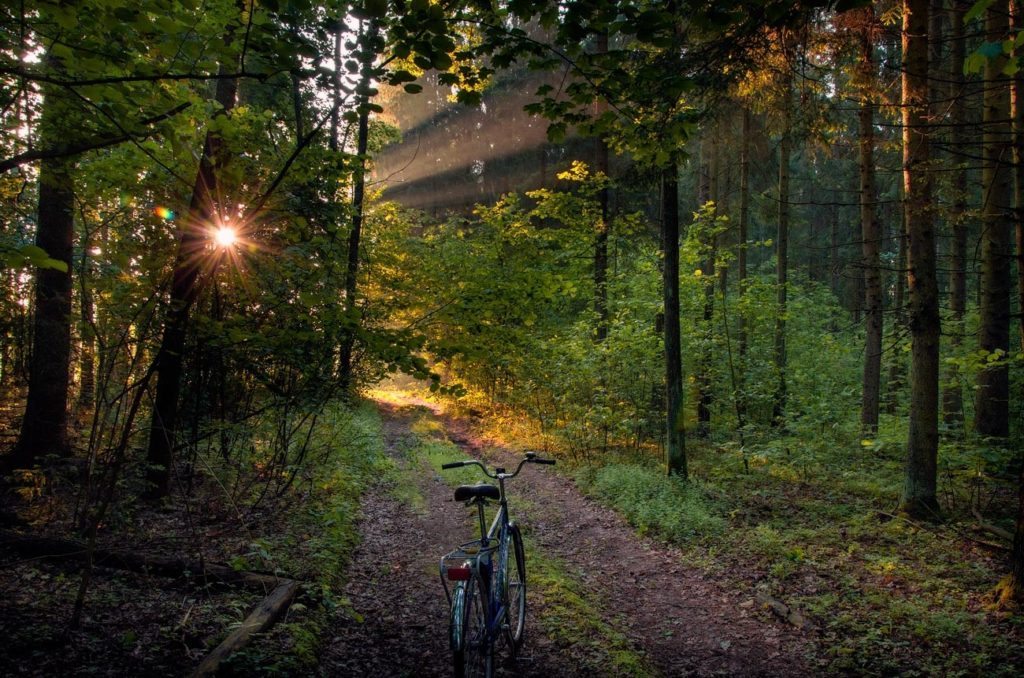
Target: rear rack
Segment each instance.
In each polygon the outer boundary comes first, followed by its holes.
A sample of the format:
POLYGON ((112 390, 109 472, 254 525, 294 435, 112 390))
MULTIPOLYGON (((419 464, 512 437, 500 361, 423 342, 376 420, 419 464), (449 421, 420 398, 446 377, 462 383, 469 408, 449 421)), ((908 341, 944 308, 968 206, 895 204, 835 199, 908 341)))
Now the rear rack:
POLYGON ((491 557, 498 547, 497 541, 491 540, 494 544, 482 547, 482 540, 478 539, 462 544, 456 549, 442 556, 440 560, 439 573, 449 605, 451 604, 451 592, 449 588, 449 570, 453 570, 453 574, 459 573, 453 580, 463 580, 461 570, 467 569, 479 576, 481 559, 488 565, 491 557))

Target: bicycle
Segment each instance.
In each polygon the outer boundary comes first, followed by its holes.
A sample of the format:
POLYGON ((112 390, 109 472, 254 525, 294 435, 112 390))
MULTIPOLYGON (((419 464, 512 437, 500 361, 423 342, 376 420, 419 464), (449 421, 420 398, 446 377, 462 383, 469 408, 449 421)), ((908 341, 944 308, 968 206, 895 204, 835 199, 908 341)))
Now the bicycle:
POLYGON ((510 519, 505 487, 506 480, 516 477, 527 463, 555 465, 554 460, 540 458, 528 451, 513 473, 507 473, 503 467, 495 467, 493 474, 477 459, 442 464, 444 470, 474 465, 479 466, 485 475, 497 481, 497 486, 485 483, 458 486, 454 493, 455 500, 477 508, 481 537, 465 543, 441 557, 440 576, 450 606, 449 639, 453 657, 454 674, 458 678, 491 677, 494 667, 494 646, 499 637, 504 637, 513 659, 522 645, 525 626, 526 604, 526 572, 522 536, 516 523, 510 519), (483 510, 490 500, 498 501, 498 510, 488 530, 483 510))

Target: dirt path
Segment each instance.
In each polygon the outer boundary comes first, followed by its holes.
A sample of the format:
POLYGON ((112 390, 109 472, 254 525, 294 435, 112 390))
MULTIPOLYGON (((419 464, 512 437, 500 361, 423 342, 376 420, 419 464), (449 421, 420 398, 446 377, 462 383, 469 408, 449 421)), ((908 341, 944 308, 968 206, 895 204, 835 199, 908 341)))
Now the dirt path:
MULTIPOLYGON (((811 672, 805 661, 806 646, 798 631, 771 619, 738 593, 726 591, 684 563, 678 551, 639 537, 618 515, 581 495, 570 481, 544 468, 532 467, 509 488, 516 520, 527 527, 528 540, 545 556, 566 564, 569 574, 600 601, 605 622, 626 637, 652 670, 663 675, 797 675, 811 672)), ((346 594, 361 622, 350 613, 340 615, 321 666, 322 675, 442 676, 451 674, 446 638, 446 603, 437 578, 437 559, 446 549, 464 539, 471 528, 461 507, 451 502, 451 489, 424 464, 410 460, 403 454, 413 443, 409 410, 383 409, 388 452, 414 477, 424 503, 420 511, 393 496, 387 487, 380 487, 364 503, 363 540, 350 569, 346 594)), ((571 676, 582 674, 564 637, 555 642, 540 631, 547 602, 530 598, 528 643, 523 660, 501 669, 502 675, 571 676)), ((512 453, 477 439, 463 420, 444 419, 450 439, 472 455, 511 465, 512 453)))
MULTIPOLYGON (((362 542, 353 558, 344 595, 351 603, 351 609, 340 612, 321 661, 321 676, 449 676, 453 673, 447 639, 448 609, 438 575, 438 560, 443 553, 472 537, 466 510, 452 499, 452 489, 433 473, 426 463, 410 459, 406 453, 416 442, 409 429, 412 418, 423 411, 418 409, 393 409, 382 406, 386 449, 418 490, 423 506, 395 496, 393 487, 382 483, 363 501, 361 527, 362 542)), ((549 640, 530 627, 529 646, 516 666, 499 666, 498 675, 549 676, 572 675, 573 669, 549 640)))

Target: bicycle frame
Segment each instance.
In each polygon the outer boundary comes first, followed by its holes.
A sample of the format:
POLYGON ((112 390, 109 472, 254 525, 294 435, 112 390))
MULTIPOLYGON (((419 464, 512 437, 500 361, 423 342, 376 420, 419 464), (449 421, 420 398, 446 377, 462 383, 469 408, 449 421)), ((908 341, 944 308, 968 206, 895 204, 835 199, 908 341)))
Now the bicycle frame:
POLYGON ((441 560, 440 575, 449 604, 453 605, 453 593, 448 590, 445 561, 464 559, 471 562, 471 567, 476 577, 483 582, 487 595, 484 601, 484 608, 488 641, 497 637, 501 623, 507 613, 502 595, 504 583, 501 579, 504 575, 511 542, 508 534, 513 524, 509 517, 504 485, 505 478, 513 476, 500 471, 496 474, 499 485, 498 509, 488 529, 484 512, 486 501, 482 499, 471 500, 468 504, 476 504, 481 538, 460 545, 459 549, 443 556, 441 560), (478 545, 480 549, 475 552, 467 551, 478 545))
MULTIPOLYGON (((526 463, 555 464, 554 460, 540 459, 532 452, 527 452, 512 474, 497 466, 492 474, 483 463, 474 459, 443 464, 442 470, 471 465, 479 466, 485 475, 498 482, 497 493, 498 509, 488 529, 484 509, 489 500, 495 500, 492 491, 477 491, 472 487, 463 487, 456 491, 456 496, 469 497, 466 506, 475 505, 478 513, 480 538, 467 542, 441 558, 439 574, 450 606, 450 643, 458 665, 460 653, 466 651, 468 639, 464 637, 463 619, 473 611, 465 609, 478 597, 482 608, 478 630, 483 637, 479 639, 478 652, 482 647, 486 660, 485 675, 490 676, 495 641, 503 631, 508 631, 513 655, 521 642, 525 609, 525 579, 522 579, 519 598, 519 618, 515 631, 507 624, 509 613, 505 577, 509 566, 510 550, 515 544, 518 573, 523 574, 521 539, 516 533, 515 523, 509 518, 509 508, 505 490, 505 481, 518 475, 526 463), (449 590, 449 580, 458 582, 449 590)), ((455 674, 463 675, 458 667, 455 674)))

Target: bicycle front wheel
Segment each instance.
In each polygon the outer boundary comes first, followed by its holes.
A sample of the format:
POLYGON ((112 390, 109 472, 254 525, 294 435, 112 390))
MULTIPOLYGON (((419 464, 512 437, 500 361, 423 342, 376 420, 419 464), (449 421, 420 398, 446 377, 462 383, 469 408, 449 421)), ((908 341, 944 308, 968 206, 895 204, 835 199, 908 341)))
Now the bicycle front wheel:
POLYGON ((511 650, 514 655, 522 645, 525 626, 526 610, 526 577, 525 556, 521 533, 516 525, 512 525, 509 530, 510 542, 509 554, 505 564, 505 575, 503 579, 506 585, 505 600, 507 615, 507 634, 511 650))
POLYGON ((493 657, 492 646, 487 631, 487 596, 485 586, 475 574, 466 584, 462 593, 464 596, 459 614, 461 618, 452 622, 461 624, 460 642, 453 649, 454 674, 456 678, 491 678, 493 670, 493 657))

